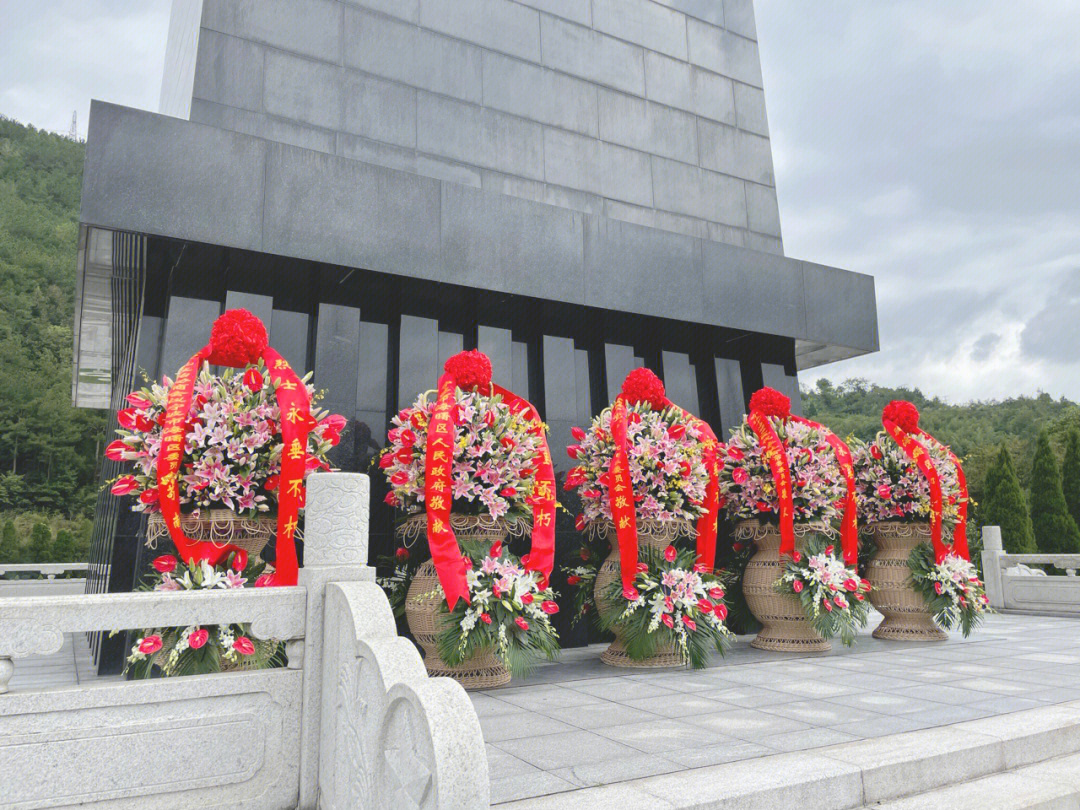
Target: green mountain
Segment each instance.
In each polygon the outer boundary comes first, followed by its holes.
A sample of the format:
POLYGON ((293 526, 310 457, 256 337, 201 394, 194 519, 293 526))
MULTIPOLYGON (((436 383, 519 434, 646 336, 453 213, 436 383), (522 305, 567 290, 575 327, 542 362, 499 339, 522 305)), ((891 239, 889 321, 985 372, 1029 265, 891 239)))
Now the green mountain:
POLYGON ((79 206, 84 150, 83 144, 0 117, 0 511, 12 517, 30 512, 71 519, 87 517, 91 513, 96 487, 95 477, 106 431, 105 413, 75 409, 71 404, 72 335, 79 206))
MULTIPOLYGON (((1068 433, 1080 424, 1080 406, 1064 398, 1055 400, 1045 393, 1032 397, 1022 396, 999 401, 974 402, 958 405, 949 404, 938 398, 929 398, 917 389, 882 387, 857 378, 837 385, 822 378, 815 387, 802 390, 804 411, 807 417, 826 424, 842 437, 853 435, 868 441, 881 428, 880 417, 883 407, 895 399, 909 400, 919 408, 921 427, 953 448, 963 462, 972 498, 978 503, 982 500, 987 473, 994 465, 1002 446, 1007 447, 1012 457, 1016 474, 1025 490, 1029 488, 1033 461, 1040 431, 1045 427, 1049 432, 1050 442, 1059 465, 1063 455, 1068 433)), ((977 505, 972 515, 978 522, 979 510, 977 505)))

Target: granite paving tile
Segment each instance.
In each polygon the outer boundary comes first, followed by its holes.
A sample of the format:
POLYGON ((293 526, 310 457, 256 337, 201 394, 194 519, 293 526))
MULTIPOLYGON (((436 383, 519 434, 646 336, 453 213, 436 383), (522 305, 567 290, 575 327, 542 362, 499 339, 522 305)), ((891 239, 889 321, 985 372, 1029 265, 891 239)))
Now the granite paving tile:
POLYGON ((810 724, 789 718, 752 709, 737 709, 731 711, 685 718, 687 722, 705 729, 749 741, 756 741, 760 738, 786 732, 798 731, 811 728, 810 724))
POLYGON ((636 756, 629 756, 607 762, 592 763, 557 769, 553 773, 562 779, 579 787, 586 787, 601 784, 605 784, 678 771, 682 766, 661 756, 650 754, 641 754, 636 756))
POLYGON ((727 735, 706 730, 692 723, 676 719, 656 719, 649 721, 596 729, 595 733, 624 745, 630 746, 642 752, 656 754, 698 745, 708 746, 721 744, 727 735))
POLYGON ((500 749, 542 770, 548 771, 596 762, 601 762, 639 754, 639 750, 591 732, 578 730, 570 732, 503 741, 495 744, 500 749))

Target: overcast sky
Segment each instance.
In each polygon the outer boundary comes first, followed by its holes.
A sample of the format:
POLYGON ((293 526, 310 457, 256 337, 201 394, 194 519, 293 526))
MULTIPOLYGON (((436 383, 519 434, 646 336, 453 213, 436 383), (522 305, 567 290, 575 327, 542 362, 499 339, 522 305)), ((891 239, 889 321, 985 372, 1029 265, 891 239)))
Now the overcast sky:
MULTIPOLYGON (((758 26, 786 254, 876 276, 882 352, 824 368, 802 378, 863 376, 881 383, 913 385, 956 402, 1042 391, 1080 401, 1080 46, 1080 3, 1075 0, 756 0, 758 26)), ((90 97, 156 110, 170 2, 163 0, 0 0, 0 113, 47 129, 67 131, 75 109, 84 135, 90 97)))

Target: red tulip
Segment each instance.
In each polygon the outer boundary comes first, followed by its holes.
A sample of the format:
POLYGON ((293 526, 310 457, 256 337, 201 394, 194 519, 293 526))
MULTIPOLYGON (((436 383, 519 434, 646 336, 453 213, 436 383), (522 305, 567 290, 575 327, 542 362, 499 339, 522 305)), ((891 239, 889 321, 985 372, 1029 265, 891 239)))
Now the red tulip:
POLYGON ((582 428, 575 426, 571 428, 571 433, 574 439, 579 442, 584 440, 587 434, 582 428))
POLYGON ((192 632, 188 638, 188 644, 191 649, 200 649, 207 643, 209 636, 208 630, 203 627, 192 632))
POLYGON ((559 605, 555 602, 550 600, 546 600, 541 604, 541 608, 547 615, 553 615, 559 613, 559 605))
POLYGON ((126 445, 123 441, 118 439, 110 443, 106 449, 105 454, 108 459, 114 461, 123 461, 134 457, 134 451, 126 445))
POLYGON ((253 392, 260 391, 264 385, 264 380, 263 375, 257 369, 253 367, 248 369, 243 376, 243 385, 253 392))
POLYGON ((488 625, 490 625, 492 622, 491 616, 487 612, 482 612, 479 617, 481 621, 488 625))
POLYGON ((155 570, 160 573, 170 573, 175 570, 178 564, 177 557, 170 555, 163 555, 156 558, 152 561, 152 565, 155 570))
POLYGON ((162 638, 158 635, 152 635, 144 638, 139 642, 138 647, 139 652, 145 655, 151 655, 159 651, 163 645, 162 638))
POLYGON ((255 652, 255 648, 253 643, 247 636, 241 636, 236 639, 233 644, 233 648, 242 655, 247 656, 253 655, 255 652))
POLYGON ((122 496, 130 494, 140 487, 134 476, 128 475, 119 478, 113 485, 111 489, 113 495, 122 496))
POLYGON ((677 549, 672 545, 668 545, 663 552, 664 558, 666 561, 671 562, 675 561, 678 555, 677 549))
POLYGON ((527 621, 522 617, 517 617, 515 620, 515 624, 523 631, 528 631, 529 625, 527 621))

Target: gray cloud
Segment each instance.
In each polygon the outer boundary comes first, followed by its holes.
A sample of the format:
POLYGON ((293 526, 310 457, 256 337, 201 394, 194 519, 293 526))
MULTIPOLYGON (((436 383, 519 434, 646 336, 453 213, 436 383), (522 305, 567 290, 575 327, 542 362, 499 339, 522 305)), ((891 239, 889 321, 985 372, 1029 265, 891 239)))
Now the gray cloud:
POLYGON ((1067 277, 1048 299, 1044 308, 1037 312, 1021 333, 1021 346, 1024 353, 1030 357, 1038 359, 1046 359, 1067 364, 1075 364, 1080 358, 1080 271, 1075 271, 1067 277))

